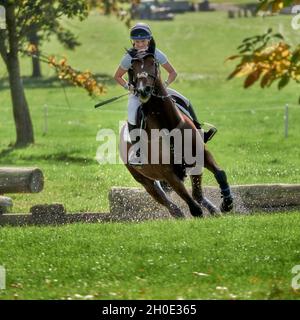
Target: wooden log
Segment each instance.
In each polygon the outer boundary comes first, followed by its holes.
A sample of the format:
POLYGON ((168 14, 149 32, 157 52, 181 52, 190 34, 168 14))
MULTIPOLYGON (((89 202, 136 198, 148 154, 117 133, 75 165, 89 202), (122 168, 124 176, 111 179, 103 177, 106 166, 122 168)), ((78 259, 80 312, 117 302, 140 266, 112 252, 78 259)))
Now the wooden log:
MULTIPOLYGON (((275 211, 289 209, 300 208, 300 185, 278 184, 262 184, 260 185, 237 185, 231 187, 234 198, 234 211, 240 213, 250 213, 254 211, 275 211)), ((126 211, 128 214, 147 213, 167 213, 167 209, 156 202, 155 202, 145 190, 136 188, 121 188, 113 187, 109 194, 110 212, 116 214, 121 214, 126 211)), ((218 188, 214 187, 204 187, 204 195, 216 205, 219 206, 221 202, 220 192, 218 188)), ((181 199, 173 191, 170 195, 171 199, 176 202, 185 213, 189 214, 189 209, 182 199, 181 199)))
POLYGON ((13 205, 12 200, 12 199, 7 197, 1 196, 0 197, 0 214, 6 213, 9 212, 13 205))
POLYGON ((6 167, 0 167, 0 194, 13 193, 37 193, 43 190, 44 183, 44 179, 43 174, 41 170, 37 168, 28 168, 6 167))

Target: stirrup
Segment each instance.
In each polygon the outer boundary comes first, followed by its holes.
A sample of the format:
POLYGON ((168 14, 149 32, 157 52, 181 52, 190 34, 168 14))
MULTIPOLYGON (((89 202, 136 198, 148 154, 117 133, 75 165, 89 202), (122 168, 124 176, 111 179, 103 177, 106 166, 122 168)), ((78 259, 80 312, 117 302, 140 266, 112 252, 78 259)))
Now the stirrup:
POLYGON ((207 132, 204 132, 204 143, 206 143, 212 139, 213 137, 217 132, 217 128, 213 127, 214 128, 210 128, 207 132))

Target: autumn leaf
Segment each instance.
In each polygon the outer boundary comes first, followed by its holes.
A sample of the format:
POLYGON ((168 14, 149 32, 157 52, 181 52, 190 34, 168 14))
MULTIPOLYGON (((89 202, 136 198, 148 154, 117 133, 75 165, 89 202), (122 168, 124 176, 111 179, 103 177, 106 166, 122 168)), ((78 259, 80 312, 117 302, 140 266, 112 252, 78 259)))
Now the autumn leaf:
POLYGON ((261 73, 261 70, 258 69, 256 70, 250 74, 249 74, 244 83, 244 88, 247 88, 254 84, 259 78, 261 73))
POLYGON ((264 88, 266 85, 267 87, 272 77, 272 71, 270 71, 266 73, 265 72, 264 76, 263 76, 260 84, 261 88, 264 88))
POLYGON ((36 53, 37 52, 37 48, 36 45, 29 43, 27 48, 27 52, 28 54, 32 54, 32 55, 36 53))

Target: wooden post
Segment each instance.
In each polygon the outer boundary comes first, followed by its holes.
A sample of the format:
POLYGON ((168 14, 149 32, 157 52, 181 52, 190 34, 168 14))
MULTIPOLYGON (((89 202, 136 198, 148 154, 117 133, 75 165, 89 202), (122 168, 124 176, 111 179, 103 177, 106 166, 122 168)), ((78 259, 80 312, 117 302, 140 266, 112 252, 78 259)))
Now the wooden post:
POLYGON ((228 18, 232 19, 235 18, 235 12, 232 10, 228 10, 228 18))
POLYGON ((287 103, 285 106, 285 114, 284 118, 285 122, 285 138, 289 137, 288 136, 288 127, 289 123, 288 125, 289 119, 289 108, 287 103))
POLYGON ((43 174, 41 170, 37 168, 22 168, 4 167, 0 167, 0 194, 13 193, 37 193, 43 190, 44 183, 44 179, 43 174))
POLYGON ((43 135, 46 135, 48 132, 48 108, 47 104, 44 104, 44 126, 43 135))

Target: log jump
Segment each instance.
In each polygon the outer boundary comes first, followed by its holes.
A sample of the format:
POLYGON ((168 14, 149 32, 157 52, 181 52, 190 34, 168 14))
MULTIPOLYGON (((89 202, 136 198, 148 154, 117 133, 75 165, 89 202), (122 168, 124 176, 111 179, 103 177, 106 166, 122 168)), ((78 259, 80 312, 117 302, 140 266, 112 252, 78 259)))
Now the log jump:
MULTIPOLYGON (((169 212, 163 207, 155 202, 145 190, 138 188, 125 188, 113 187, 109 193, 110 212, 67 213, 63 205, 59 204, 34 205, 30 210, 30 214, 26 213, 20 214, 4 214, 0 215, 0 226, 9 225, 14 226, 37 225, 57 225, 82 222, 87 223, 136 222, 148 220, 165 219, 171 219, 169 212)), ((255 212, 278 212, 291 211, 300 209, 300 184, 263 184, 259 185, 236 185, 231 187, 235 198, 234 213, 249 214, 255 212)), ((204 187, 204 195, 217 204, 220 200, 220 196, 218 188, 212 187, 204 187)), ((185 203, 175 194, 171 192, 170 197, 187 213, 189 208, 184 208, 185 203)))
POLYGON ((3 196, 4 194, 21 193, 37 193, 42 191, 44 186, 44 179, 43 174, 41 170, 37 168, 31 168, 9 167, 0 167, 0 213, 4 213, 10 210, 13 204, 11 199, 3 196))
MULTIPOLYGON (((262 211, 266 212, 279 211, 293 209, 300 209, 300 184, 293 185, 289 184, 257 184, 255 185, 238 185, 232 186, 232 190, 234 197, 234 212, 239 213, 249 213, 257 211, 262 211)), ((135 213, 133 214, 149 212, 164 214, 168 214, 168 210, 161 205, 155 202, 145 190, 138 188, 113 187, 109 194, 110 212, 116 214, 122 214, 122 212, 135 213)), ((203 187, 204 195, 208 197, 214 204, 219 205, 220 201, 220 194, 218 188, 212 187, 203 187)), ((173 192, 169 195, 179 206, 184 211, 188 211, 188 209, 184 202, 173 192)))

